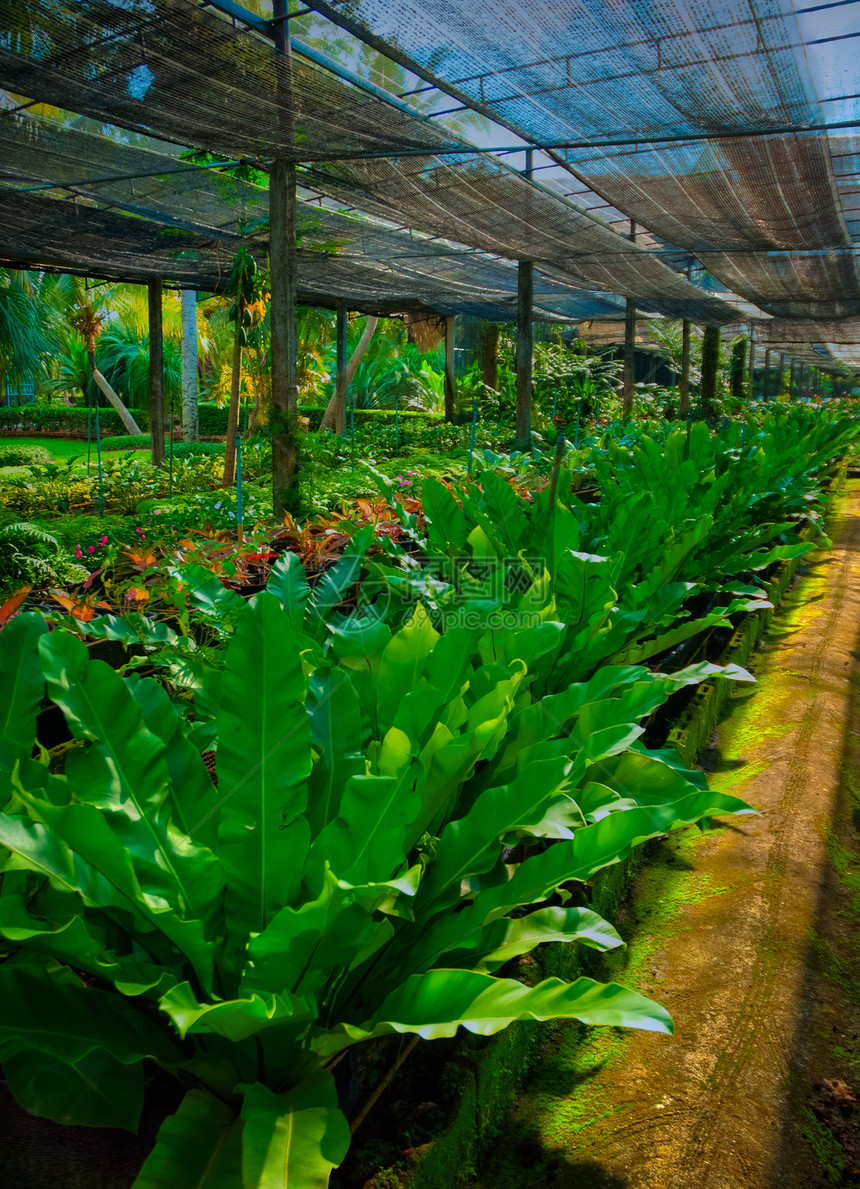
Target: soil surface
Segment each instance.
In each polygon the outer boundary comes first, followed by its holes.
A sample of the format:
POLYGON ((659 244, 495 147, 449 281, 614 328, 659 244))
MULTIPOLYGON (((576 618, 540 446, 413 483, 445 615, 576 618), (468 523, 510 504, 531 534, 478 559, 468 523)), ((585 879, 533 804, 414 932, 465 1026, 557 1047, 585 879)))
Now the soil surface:
POLYGON ((860 1040, 860 561, 860 483, 853 481, 837 501, 831 522, 834 550, 811 555, 753 661, 758 687, 739 685, 701 763, 714 788, 744 797, 762 816, 724 819, 712 829, 674 834, 656 847, 618 926, 630 945, 622 956, 605 962, 596 976, 637 988, 668 1006, 675 1022, 675 1037, 560 1025, 496 1142, 479 1189, 801 1189, 860 1184, 860 1040))

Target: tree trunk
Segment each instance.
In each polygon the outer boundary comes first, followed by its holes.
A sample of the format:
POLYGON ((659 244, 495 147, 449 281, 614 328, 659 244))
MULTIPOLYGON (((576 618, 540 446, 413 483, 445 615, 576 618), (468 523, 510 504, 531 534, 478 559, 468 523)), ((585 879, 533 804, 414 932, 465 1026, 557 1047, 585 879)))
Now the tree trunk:
POLYGON ((529 449, 531 442, 531 416, 533 360, 533 262, 520 260, 518 266, 517 334, 516 343, 516 389, 515 448, 523 453, 529 449))
MULTIPOLYGON (((87 344, 87 354, 93 378, 97 386, 117 412, 127 432, 132 435, 138 435, 142 432, 127 408, 97 367, 95 361, 95 341, 94 336, 87 344)), ((84 403, 87 399, 86 391, 84 390, 84 403)))
POLYGON ((624 361, 622 395, 622 416, 626 418, 632 415, 635 375, 636 306, 629 297, 626 304, 625 324, 624 361))
POLYGON ((244 307, 243 300, 239 298, 237 304, 237 314, 232 367, 231 394, 229 407, 224 469, 221 486, 228 487, 233 484, 235 476, 236 440, 238 426, 240 390, 241 386, 242 354, 241 336, 244 307))
POLYGON ((494 391, 498 390, 498 357, 499 325, 494 323, 485 323, 482 328, 482 373, 483 383, 494 391))
POLYGON ((690 365, 690 321, 685 319, 682 323, 682 352, 681 371, 679 391, 679 417, 686 418, 689 414, 689 387, 690 365))
POLYGON ((181 290, 182 341, 181 348, 182 380, 182 424, 183 440, 189 442, 198 441, 198 380, 196 294, 193 290, 181 290))
POLYGON ((444 418, 447 423, 453 423, 456 411, 456 387, 454 358, 455 324, 453 316, 447 316, 445 320, 445 360, 444 383, 444 418))
POLYGON ((134 418, 104 376, 93 363, 92 368, 93 379, 98 387, 118 414, 128 434, 135 435, 140 435, 141 431, 134 418))
POLYGON ((701 403, 703 411, 709 411, 716 397, 717 375, 719 361, 720 335, 719 326, 705 326, 702 345, 701 394, 701 403))
MULTIPOLYGON (((361 360, 367 349, 373 337, 379 321, 377 316, 369 315, 363 332, 346 368, 344 387, 344 406, 350 384, 361 360)), ((337 404, 338 395, 336 390, 326 409, 319 427, 320 430, 336 428, 337 404)))
POLYGON ((165 457, 165 419, 163 373, 162 279, 158 277, 148 281, 149 362, 151 461, 154 466, 161 466, 165 457))

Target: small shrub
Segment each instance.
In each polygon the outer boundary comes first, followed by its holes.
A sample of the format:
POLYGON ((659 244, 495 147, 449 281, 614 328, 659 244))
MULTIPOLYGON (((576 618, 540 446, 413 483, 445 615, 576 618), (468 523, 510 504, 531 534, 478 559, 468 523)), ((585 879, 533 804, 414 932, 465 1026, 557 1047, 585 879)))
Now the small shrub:
POLYGON ((59 543, 56 538, 34 524, 27 522, 15 522, 0 528, 0 596, 6 596, 26 585, 42 587, 52 584, 68 585, 85 581, 89 571, 64 556, 59 543))
POLYGON ((33 446, 11 444, 0 446, 0 467, 14 467, 34 465, 50 464, 53 460, 49 452, 39 447, 33 446))

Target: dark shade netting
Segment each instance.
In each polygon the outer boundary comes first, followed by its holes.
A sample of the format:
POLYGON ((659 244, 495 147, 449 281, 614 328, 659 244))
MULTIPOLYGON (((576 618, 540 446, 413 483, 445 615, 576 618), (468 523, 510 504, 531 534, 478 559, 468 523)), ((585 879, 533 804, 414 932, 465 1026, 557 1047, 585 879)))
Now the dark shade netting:
POLYGON ((0 5, 0 84, 10 91, 144 133, 222 153, 259 159, 279 155, 299 161, 365 151, 434 150, 456 141, 441 128, 368 93, 307 62, 293 60, 291 72, 270 46, 189 0, 28 0, 24 3, 0 5))
MULTIPOLYGON (((304 300, 330 305, 333 299, 345 299, 352 308, 379 313, 426 308, 449 314, 474 313, 493 320, 510 321, 516 318, 517 273, 513 264, 424 240, 303 204, 299 224, 303 232, 299 261, 299 287, 304 300)), ((187 231, 84 204, 0 187, 0 253, 5 261, 30 267, 47 266, 143 283, 154 277, 199 289, 217 291, 224 286, 238 242, 187 231)), ((540 320, 575 319, 614 312, 621 303, 609 295, 582 292, 537 274, 535 280, 535 319, 540 320)), ((254 252, 264 254, 268 248, 264 231, 255 238, 244 240, 254 252)))
MULTIPOLYGON (((311 7, 432 76, 478 109, 538 144, 574 146, 555 150, 587 185, 663 240, 699 255, 710 253, 708 267, 735 292, 774 314, 803 313, 827 291, 826 317, 860 299, 860 279, 855 262, 837 257, 850 243, 849 210, 856 228, 857 159, 843 158, 839 184, 827 137, 809 133, 780 134, 780 130, 821 125, 823 118, 796 13, 781 0, 598 0, 573 4, 557 0, 483 0, 467 6, 456 0, 310 0, 311 7), (792 274, 772 251, 833 251, 835 261, 820 255, 792 274)), ((856 93, 850 70, 844 70, 847 89, 856 93)))
POLYGON ((37 0, 22 7, 22 27, 0 32, 0 84, 17 93, 69 108, 127 128, 222 153, 268 158, 280 152, 309 162, 382 151, 391 158, 323 164, 314 184, 355 206, 422 231, 503 256, 552 262, 560 281, 631 297, 651 311, 722 323, 738 315, 717 298, 704 296, 662 263, 556 195, 534 188, 497 160, 474 153, 440 156, 440 149, 463 143, 423 118, 396 108, 294 58, 292 88, 279 88, 276 56, 271 48, 185 0, 125 0, 121 6, 88 0, 74 6, 58 0, 37 0), (404 156, 422 145, 432 151, 425 156, 404 156), (290 148, 294 122, 296 147, 290 148))
POLYGON ((555 195, 525 179, 498 160, 477 154, 467 157, 449 155, 353 161, 311 168, 308 182, 338 200, 392 221, 397 219, 428 234, 442 235, 485 251, 535 262, 542 270, 561 281, 571 281, 587 288, 601 288, 631 298, 652 312, 705 322, 722 323, 737 319, 737 311, 721 299, 706 294, 663 264, 658 258, 555 195))
POLYGON ((758 344, 762 347, 777 346, 782 343, 791 342, 825 342, 831 345, 860 345, 860 318, 847 318, 847 319, 825 322, 809 320, 788 320, 776 319, 754 323, 754 330, 758 344))

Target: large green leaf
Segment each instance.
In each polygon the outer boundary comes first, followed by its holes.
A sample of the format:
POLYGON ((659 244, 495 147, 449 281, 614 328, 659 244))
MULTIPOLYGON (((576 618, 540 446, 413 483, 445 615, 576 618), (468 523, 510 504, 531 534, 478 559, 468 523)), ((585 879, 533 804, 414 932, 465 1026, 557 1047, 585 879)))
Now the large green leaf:
POLYGON ((367 525, 355 534, 336 565, 325 573, 315 588, 305 618, 305 627, 308 634, 317 639, 323 639, 327 624, 335 608, 343 599, 349 589, 359 578, 363 559, 374 538, 374 525, 367 525))
POLYGON ((40 637, 48 631, 42 618, 33 614, 25 614, 13 618, 0 633, 0 670, 3 676, 0 682, 0 737, 9 740, 16 749, 22 749, 28 756, 35 739, 37 714, 44 691, 44 680, 38 658, 38 644, 40 637))
POLYGON ((307 814, 312 836, 318 835, 338 812, 345 787, 350 779, 367 771, 363 751, 363 729, 360 703, 348 671, 337 668, 317 670, 309 679, 307 706, 314 744, 321 749, 321 756, 314 766, 309 787, 307 814))
POLYGON ((441 551, 453 554, 463 550, 469 533, 469 527, 462 511, 448 489, 438 480, 431 476, 425 482, 422 489, 424 510, 427 520, 430 541, 441 551))
POLYGON ((589 909, 551 906, 514 919, 501 918, 483 926, 478 924, 469 933, 457 913, 438 918, 434 927, 416 941, 410 938, 401 960, 409 973, 418 973, 444 961, 445 967, 464 967, 487 973, 494 971, 513 958, 530 951, 538 945, 553 941, 564 943, 579 942, 595 949, 606 950, 623 945, 622 939, 611 925, 589 909))
POLYGON ((243 1189, 242 1172, 242 1125, 236 1113, 224 1102, 205 1091, 194 1089, 187 1092, 176 1113, 165 1121, 159 1130, 155 1146, 134 1184, 133 1189, 243 1189))
POLYGON ((412 616, 399 631, 395 632, 382 654, 378 675, 377 729, 380 737, 392 726, 400 704, 416 683, 426 657, 433 649, 439 637, 422 606, 418 603, 412 616))
POLYGON ((268 1028, 277 1027, 287 1040, 304 1030, 311 1017, 306 1003, 288 994, 253 994, 246 998, 210 1003, 199 1003, 189 983, 185 982, 170 989, 161 999, 160 1006, 170 1017, 183 1039, 189 1033, 214 1033, 236 1043, 268 1028))
POLYGON ((226 905, 229 929, 236 945, 242 946, 248 933, 262 931, 273 915, 297 893, 311 835, 303 814, 307 803, 307 780, 312 764, 311 727, 304 703, 306 687, 295 633, 274 595, 265 593, 256 598, 227 649, 222 693, 217 719, 219 733, 218 764, 220 808, 219 853, 228 881, 226 905))
POLYGON ((144 1096, 143 1066, 139 1064, 123 1064, 103 1049, 93 1049, 75 1061, 67 1062, 52 1053, 11 1042, 0 1048, 3 1073, 10 1090, 19 1104, 31 1114, 68 1125, 119 1128, 137 1132, 144 1096))
POLYGON ((324 1071, 284 1094, 276 1094, 261 1083, 247 1089, 242 1110, 244 1126, 242 1149, 243 1189, 326 1189, 331 1171, 341 1163, 349 1147, 350 1133, 346 1119, 338 1108, 334 1081, 330 1072, 324 1071))
MULTIPOLYGON (((546 979, 531 989, 516 981, 465 970, 435 969, 423 974, 412 976, 384 999, 366 1030, 346 1025, 342 1026, 344 1035, 355 1041, 362 1037, 411 1032, 428 1039, 453 1036, 460 1027, 481 1035, 492 1035, 518 1020, 576 1019, 587 1024, 631 1027, 666 1033, 673 1032, 671 1020, 665 1009, 643 996, 614 984, 602 984, 581 977, 570 985, 556 978, 546 979)), ((326 1055, 339 1045, 336 1035, 320 1043, 320 1052, 326 1055)))
POLYGON ((301 630, 305 615, 307 603, 311 593, 304 567, 297 555, 289 551, 284 551, 271 569, 265 588, 278 599, 293 628, 297 632, 301 630))
POLYGON ((18 1042, 51 1054, 67 1062, 78 1062, 96 1049, 103 1049, 123 1064, 135 1063, 148 1056, 170 1064, 183 1062, 183 1054, 176 1044, 141 1011, 121 995, 83 986, 79 983, 54 979, 45 968, 7 963, 0 966, 0 1001, 4 1005, 0 1017, 0 1040, 18 1042))
MULTIPOLYGON (((162 686, 153 679, 148 678, 135 683, 128 679, 131 692, 141 708, 147 729, 163 742, 171 787, 171 802, 176 826, 185 834, 208 847, 213 847, 216 839, 218 793, 199 752, 189 740, 183 729, 181 716, 162 686)), ((211 900, 215 890, 210 888, 208 893, 211 900)))
POLYGON ((84 904, 104 911, 132 936, 141 938, 147 951, 166 950, 167 961, 176 956, 174 946, 191 960, 205 987, 211 986, 214 945, 205 938, 202 921, 182 919, 169 904, 153 896, 144 896, 132 865, 131 856, 107 825, 102 814, 92 806, 79 804, 58 806, 30 797, 29 811, 40 818, 39 822, 18 816, 0 814, 0 842, 12 852, 16 862, 47 877, 55 888, 81 896, 84 904), (156 930, 172 943, 170 947, 160 943, 156 930))
POLYGON ((64 712, 67 722, 78 738, 92 741, 88 747, 73 749, 67 758, 66 774, 79 799, 107 810, 105 820, 131 856, 139 878, 146 891, 171 903, 183 917, 203 919, 222 882, 214 857, 171 824, 169 801, 170 780, 164 743, 144 726, 143 713, 120 676, 104 662, 89 660, 86 647, 78 639, 64 632, 43 637, 40 648, 50 694, 64 712))

